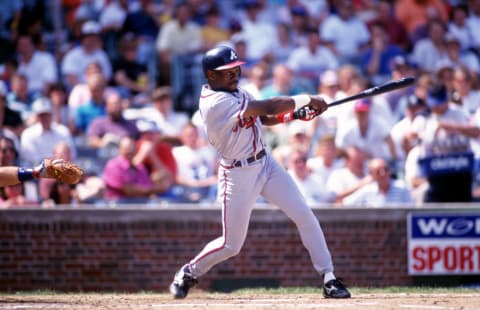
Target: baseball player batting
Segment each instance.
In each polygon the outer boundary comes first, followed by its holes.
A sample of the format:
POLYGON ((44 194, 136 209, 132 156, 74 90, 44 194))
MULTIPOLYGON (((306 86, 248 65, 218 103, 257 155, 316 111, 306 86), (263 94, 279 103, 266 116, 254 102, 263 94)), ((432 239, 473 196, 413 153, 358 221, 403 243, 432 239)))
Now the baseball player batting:
POLYGON ((251 213, 259 194, 278 207, 297 225, 303 243, 310 255, 314 268, 323 279, 323 295, 327 298, 350 298, 350 293, 341 281, 335 277, 332 259, 321 226, 288 173, 270 156, 266 149, 266 144, 262 136, 262 125, 273 125, 294 120, 294 110, 307 109, 308 113, 302 113, 301 119, 307 121, 326 110, 327 106, 326 102, 318 96, 302 95, 290 97, 277 97, 265 100, 255 100, 249 93, 238 87, 241 70, 240 65, 244 63, 238 59, 237 53, 229 47, 219 46, 206 52, 202 60, 203 70, 208 83, 202 86, 199 104, 200 113, 205 125, 208 139, 221 155, 220 167, 218 173, 218 200, 222 206, 222 216, 223 232, 221 236, 207 244, 196 257, 180 268, 170 286, 170 291, 175 298, 186 298, 190 288, 197 284, 197 279, 207 272, 215 265, 239 253, 246 237, 251 213))

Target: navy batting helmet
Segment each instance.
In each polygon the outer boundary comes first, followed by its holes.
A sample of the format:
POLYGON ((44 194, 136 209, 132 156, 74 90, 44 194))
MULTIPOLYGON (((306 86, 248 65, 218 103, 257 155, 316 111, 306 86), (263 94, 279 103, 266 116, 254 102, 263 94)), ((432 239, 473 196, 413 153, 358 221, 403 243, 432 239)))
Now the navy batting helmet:
POLYGON ((237 54, 234 49, 227 46, 218 46, 206 52, 202 60, 202 65, 205 76, 207 75, 207 70, 223 70, 233 68, 241 65, 245 63, 245 62, 239 60, 237 54))

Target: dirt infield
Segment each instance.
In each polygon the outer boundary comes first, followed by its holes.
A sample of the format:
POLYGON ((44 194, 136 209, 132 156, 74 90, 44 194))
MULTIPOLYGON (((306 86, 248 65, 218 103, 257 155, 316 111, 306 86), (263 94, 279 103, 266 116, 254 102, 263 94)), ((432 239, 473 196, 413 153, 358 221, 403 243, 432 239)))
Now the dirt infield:
POLYGON ((428 293, 408 293, 354 294, 353 298, 346 300, 331 300, 325 299, 318 294, 215 294, 197 292, 193 293, 185 300, 173 300, 168 294, 78 294, 14 295, 0 295, 0 309, 4 310, 17 309, 70 309, 74 310, 133 309, 137 310, 156 309, 193 309, 197 310, 240 309, 244 310, 257 309, 271 310, 276 309, 356 309, 416 309, 439 310, 454 309, 471 310, 480 308, 480 291, 475 291, 471 293, 450 294, 428 293))

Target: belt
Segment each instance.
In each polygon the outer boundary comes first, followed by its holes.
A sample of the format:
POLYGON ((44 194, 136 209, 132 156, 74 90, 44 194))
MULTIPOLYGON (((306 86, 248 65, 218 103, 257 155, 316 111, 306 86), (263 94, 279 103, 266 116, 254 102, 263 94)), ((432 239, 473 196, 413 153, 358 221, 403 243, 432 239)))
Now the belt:
MULTIPOLYGON (((266 152, 264 148, 263 150, 262 150, 256 154, 246 159, 247 164, 249 164, 255 161, 262 159, 266 154, 266 152)), ((234 167, 241 167, 243 161, 237 161, 234 163, 234 167)))

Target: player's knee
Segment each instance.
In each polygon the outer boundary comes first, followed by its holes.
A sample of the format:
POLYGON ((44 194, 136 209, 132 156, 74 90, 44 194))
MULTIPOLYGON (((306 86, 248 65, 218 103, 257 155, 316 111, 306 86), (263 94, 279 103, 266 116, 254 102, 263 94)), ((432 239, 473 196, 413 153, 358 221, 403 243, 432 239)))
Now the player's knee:
POLYGON ((226 245, 224 249, 225 252, 228 257, 231 257, 235 256, 239 254, 241 249, 241 245, 226 245))

